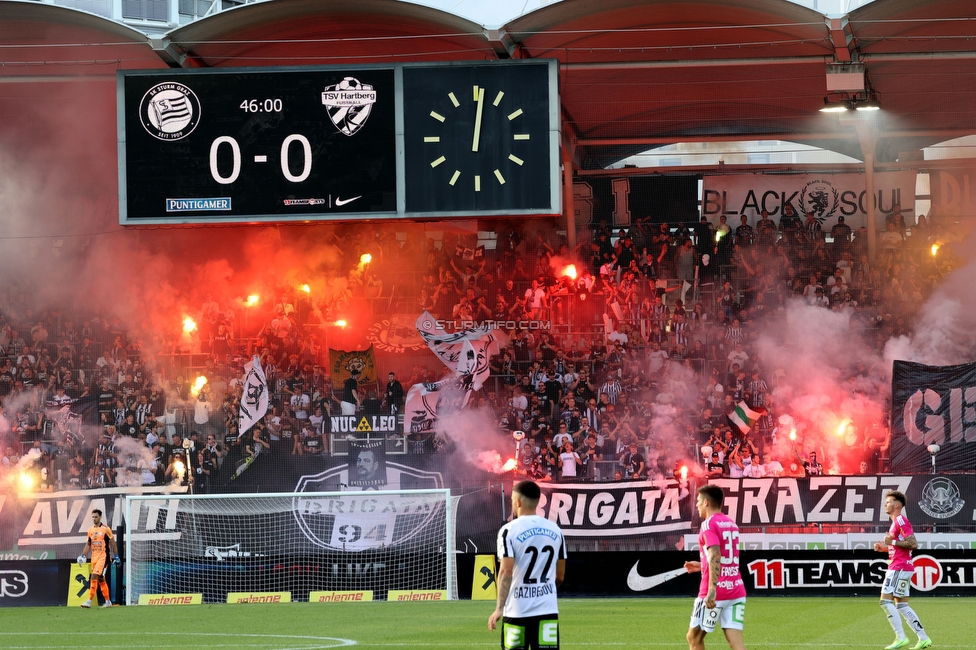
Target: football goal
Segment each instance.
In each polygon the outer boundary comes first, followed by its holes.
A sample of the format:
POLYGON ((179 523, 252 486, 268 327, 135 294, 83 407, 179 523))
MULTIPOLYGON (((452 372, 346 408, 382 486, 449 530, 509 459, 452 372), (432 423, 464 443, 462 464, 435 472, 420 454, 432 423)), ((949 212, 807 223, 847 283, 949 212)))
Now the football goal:
POLYGON ((143 495, 126 497, 124 525, 126 601, 129 605, 171 602, 258 602, 368 600, 444 600, 457 598, 455 543, 457 497, 440 490, 415 490, 277 494, 143 495))

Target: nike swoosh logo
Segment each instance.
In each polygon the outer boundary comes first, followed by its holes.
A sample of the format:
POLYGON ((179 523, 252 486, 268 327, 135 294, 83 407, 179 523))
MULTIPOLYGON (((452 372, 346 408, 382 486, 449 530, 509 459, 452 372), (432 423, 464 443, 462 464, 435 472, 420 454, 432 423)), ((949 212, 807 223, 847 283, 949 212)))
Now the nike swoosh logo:
POLYGON ((687 569, 682 568, 650 576, 641 576, 637 569, 640 562, 636 562, 630 571, 627 578, 628 587, 633 591, 645 591, 679 576, 687 573, 687 569))
POLYGON ((362 195, 358 196, 347 199, 336 198, 335 205, 338 207, 345 205, 354 201, 362 197, 362 195))

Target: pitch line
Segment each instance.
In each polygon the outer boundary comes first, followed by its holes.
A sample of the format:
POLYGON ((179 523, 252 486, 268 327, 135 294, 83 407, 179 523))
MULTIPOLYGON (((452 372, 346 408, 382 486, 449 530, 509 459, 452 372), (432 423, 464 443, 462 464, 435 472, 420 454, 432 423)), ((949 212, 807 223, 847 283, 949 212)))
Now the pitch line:
MULTIPOLYGON (((322 636, 236 633, 180 632, 85 632, 86 636, 102 635, 116 638, 128 636, 173 636, 179 647, 185 647, 187 637, 226 637, 246 639, 267 639, 267 642, 233 643, 211 645, 207 647, 241 647, 264 648, 268 650, 324 650, 358 645, 356 640, 322 636), (289 641, 289 645, 278 645, 279 641, 289 641), (300 645, 292 645, 297 641, 300 645)), ((77 643, 67 645, 41 645, 19 646, 3 644, 4 650, 77 650, 77 643)), ((0 637, 27 636, 76 636, 76 632, 35 632, 0 632, 0 637)), ((128 643, 126 648, 153 649, 161 649, 178 647, 172 644, 134 644, 128 643)))
MULTIPOLYGON (((877 650, 878 643, 855 645, 848 643, 784 643, 748 643, 749 647, 768 648, 847 648, 854 650, 877 650)), ((566 641, 574 647, 615 648, 626 648, 636 650, 649 647, 673 648, 677 642, 649 642, 643 641, 637 644, 618 641, 566 641)), ((425 641, 393 642, 375 642, 361 641, 355 647, 360 648, 415 648, 430 647, 457 648, 457 642, 429 642, 425 641)), ((490 641, 481 641, 465 646, 470 648, 475 647, 498 648, 498 639, 490 641)), ((972 650, 973 645, 949 645, 939 643, 939 650, 944 648, 972 650)))

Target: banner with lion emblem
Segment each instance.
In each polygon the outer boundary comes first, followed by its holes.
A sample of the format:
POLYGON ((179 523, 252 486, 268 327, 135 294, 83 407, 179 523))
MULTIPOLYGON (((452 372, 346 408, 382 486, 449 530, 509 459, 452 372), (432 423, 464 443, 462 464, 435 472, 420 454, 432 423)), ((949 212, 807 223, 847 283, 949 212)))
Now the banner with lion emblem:
MULTIPOLYGON (((826 234, 842 215, 852 231, 866 225, 867 200, 864 174, 798 174, 794 175, 774 174, 750 174, 746 175, 705 176, 703 180, 703 213, 715 227, 722 215, 734 230, 740 223, 740 216, 745 215, 754 228, 762 210, 766 210, 772 220, 778 224, 783 212, 783 206, 790 203, 801 221, 807 212, 812 212, 826 234)), ((891 214, 893 206, 898 205, 907 225, 916 223, 915 206, 916 173, 912 171, 874 173, 874 200, 877 207, 876 220, 879 231, 884 229, 886 216, 891 214)))
POLYGON ((345 380, 350 378, 353 370, 359 370, 359 385, 373 384, 377 382, 377 373, 374 349, 371 344, 367 350, 351 351, 329 349, 329 362, 330 374, 334 385, 341 386, 345 380))

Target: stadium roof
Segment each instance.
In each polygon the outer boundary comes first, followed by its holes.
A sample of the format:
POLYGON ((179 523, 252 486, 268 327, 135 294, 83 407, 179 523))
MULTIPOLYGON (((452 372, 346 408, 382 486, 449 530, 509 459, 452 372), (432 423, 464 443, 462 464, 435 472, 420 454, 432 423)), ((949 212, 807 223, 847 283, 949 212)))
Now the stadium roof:
POLYGON ((86 13, 42 3, 1 0, 0 9, 0 82, 22 81, 35 85, 0 83, 0 111, 7 114, 16 98, 47 93, 40 81, 111 80, 116 69, 174 66, 213 67, 518 58, 557 58, 560 62, 562 110, 567 137, 575 141, 576 162, 581 168, 598 169, 634 153, 662 144, 707 140, 791 140, 819 146, 863 159, 862 145, 879 136, 874 154, 879 162, 914 156, 920 147, 976 132, 976 75, 971 72, 976 53, 976 6, 969 0, 879 0, 834 20, 785 0, 566 0, 519 17, 495 31, 446 12, 393 0, 277 0, 250 4, 209 16, 154 39, 115 22, 86 13), (866 129, 849 119, 817 112, 827 95, 827 68, 830 63, 863 64, 868 88, 883 106, 866 129))
POLYGON ((387 63, 395 61, 476 59, 497 58, 496 52, 490 47, 482 26, 441 10, 414 4, 389 0, 277 0, 241 6, 192 23, 167 34, 167 42, 187 57, 184 66, 191 67, 291 65, 316 65, 343 63, 387 63))

